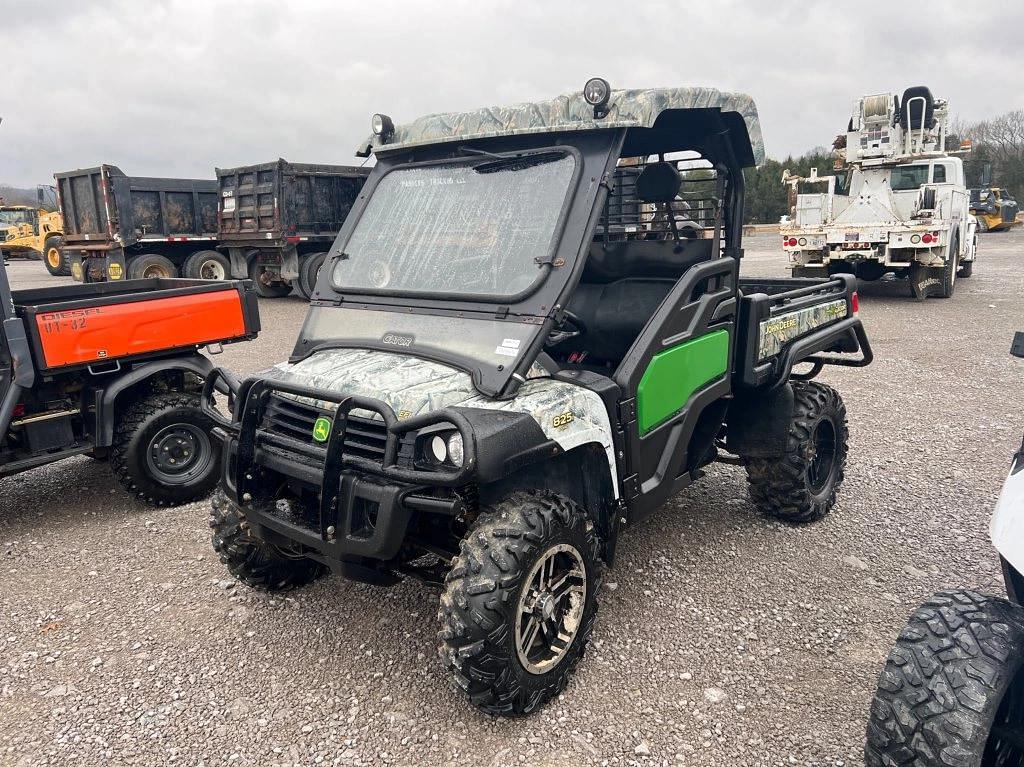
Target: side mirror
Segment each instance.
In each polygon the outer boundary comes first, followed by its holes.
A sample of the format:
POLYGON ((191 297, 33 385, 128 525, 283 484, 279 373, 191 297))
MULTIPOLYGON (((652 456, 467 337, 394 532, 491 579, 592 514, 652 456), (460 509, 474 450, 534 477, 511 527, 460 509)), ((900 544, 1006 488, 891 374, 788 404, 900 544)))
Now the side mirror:
POLYGON ((1024 331, 1017 331, 1014 336, 1011 346, 1010 352, 1013 357, 1024 358, 1024 331))

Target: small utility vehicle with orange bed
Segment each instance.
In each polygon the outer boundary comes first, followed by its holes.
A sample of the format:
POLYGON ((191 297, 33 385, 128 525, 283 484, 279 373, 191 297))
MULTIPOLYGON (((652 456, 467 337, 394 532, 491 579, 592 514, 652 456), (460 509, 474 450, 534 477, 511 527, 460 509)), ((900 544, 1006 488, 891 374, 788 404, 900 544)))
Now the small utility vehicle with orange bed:
POLYGON ((249 281, 222 282, 178 279, 153 279, 12 291, 5 270, 0 271, 0 478, 80 454, 110 461, 117 479, 131 493, 150 505, 172 505, 199 499, 210 492, 219 478, 220 455, 210 438, 211 422, 199 409, 202 378, 213 368, 209 359, 199 353, 201 347, 254 338, 260 329, 256 298, 249 281))

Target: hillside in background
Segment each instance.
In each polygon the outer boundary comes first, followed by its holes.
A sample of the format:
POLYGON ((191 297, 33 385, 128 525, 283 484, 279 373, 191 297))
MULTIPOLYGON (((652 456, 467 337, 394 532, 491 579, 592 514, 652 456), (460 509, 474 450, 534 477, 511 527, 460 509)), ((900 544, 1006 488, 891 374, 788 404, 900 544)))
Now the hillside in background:
MULTIPOLYGON (((0 198, 8 205, 19 205, 34 206, 39 205, 38 187, 31 189, 15 187, 5 184, 0 184, 0 198)), ((41 207, 49 210, 56 210, 55 194, 52 187, 42 187, 44 195, 41 207)))

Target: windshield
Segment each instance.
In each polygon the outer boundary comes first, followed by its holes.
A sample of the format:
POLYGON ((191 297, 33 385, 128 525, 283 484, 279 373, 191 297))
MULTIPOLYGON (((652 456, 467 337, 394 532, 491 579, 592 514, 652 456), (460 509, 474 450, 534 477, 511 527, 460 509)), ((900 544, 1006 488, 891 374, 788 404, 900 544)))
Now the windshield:
POLYGON ((31 211, 22 209, 4 209, 0 211, 0 224, 15 225, 17 224, 32 223, 32 215, 31 211))
POLYGON ((919 189, 921 185, 928 181, 929 166, 925 164, 923 165, 912 165, 893 168, 891 172, 890 187, 892 191, 906 191, 919 189))
POLYGON ((542 274, 540 261, 551 253, 556 241, 556 231, 575 169, 575 158, 562 152, 548 152, 516 159, 488 159, 465 163, 400 168, 383 175, 355 227, 331 276, 337 290, 400 293, 442 293, 491 297, 513 296, 530 288, 542 274))

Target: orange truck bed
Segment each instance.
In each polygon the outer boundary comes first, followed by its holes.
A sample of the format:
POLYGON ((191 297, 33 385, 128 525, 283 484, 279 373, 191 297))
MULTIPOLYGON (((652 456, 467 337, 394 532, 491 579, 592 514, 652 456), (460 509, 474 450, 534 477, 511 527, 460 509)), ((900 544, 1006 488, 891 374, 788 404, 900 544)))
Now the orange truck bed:
POLYGON ((18 312, 26 319, 38 368, 43 372, 80 366, 97 365, 127 358, 155 356, 209 344, 237 341, 255 337, 260 329, 255 295, 248 281, 211 282, 198 280, 154 279, 83 285, 71 290, 66 288, 16 292, 14 298, 18 312))

